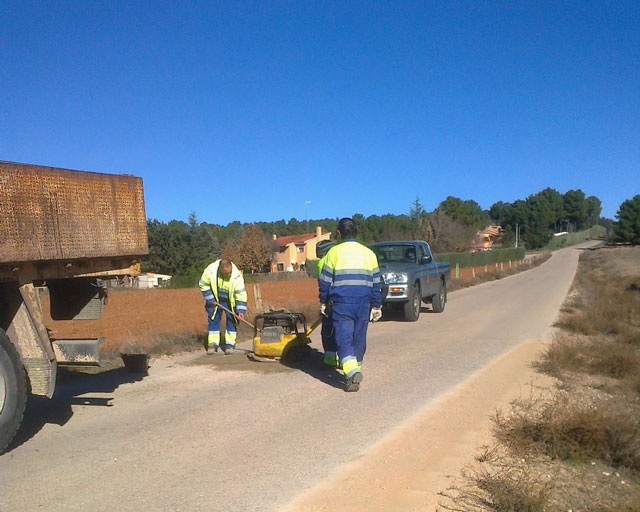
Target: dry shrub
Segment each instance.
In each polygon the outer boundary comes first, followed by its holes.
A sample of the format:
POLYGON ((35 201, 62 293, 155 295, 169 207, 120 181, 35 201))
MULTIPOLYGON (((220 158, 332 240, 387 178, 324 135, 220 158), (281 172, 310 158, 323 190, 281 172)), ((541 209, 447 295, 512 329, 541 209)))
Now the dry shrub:
POLYGON ((563 372, 571 370, 576 370, 579 365, 582 352, 581 344, 572 338, 564 336, 557 335, 553 342, 543 354, 540 359, 533 364, 538 370, 552 376, 559 378, 563 377, 563 372))
POLYGON ((558 336, 535 365, 541 371, 561 379, 564 372, 582 372, 601 375, 618 379, 624 379, 631 376, 636 375, 640 372, 640 350, 635 346, 624 343, 606 340, 602 338, 578 339, 574 337, 558 336))
POLYGON ((620 379, 633 375, 637 375, 640 370, 640 351, 635 347, 625 344, 615 342, 607 344, 609 346, 597 346, 597 341, 589 344, 591 356, 588 362, 587 372, 620 379))
POLYGON ((482 455, 483 467, 463 473, 464 483, 444 494, 450 500, 443 508, 460 512, 540 510, 580 510, 584 512, 640 512, 640 401, 635 393, 628 393, 629 388, 640 394, 640 320, 639 251, 586 251, 580 258, 579 269, 567 302, 563 306, 558 324, 566 330, 555 336, 553 344, 535 365, 538 369, 561 379, 561 386, 569 392, 557 392, 551 396, 515 401, 508 413, 497 413, 494 419, 494 436, 509 456, 497 459, 482 455), (553 477, 554 487, 548 484, 553 477))
POLYGON ((477 459, 480 463, 479 467, 468 468, 462 472, 462 484, 448 488, 442 495, 445 499, 439 503, 440 509, 458 512, 477 512, 484 511, 507 512, 541 512, 547 509, 550 492, 552 488, 551 479, 538 471, 526 459, 509 457, 495 448, 487 450, 477 459))
POLYGON ((640 472, 640 425, 637 407, 630 407, 627 401, 614 398, 606 403, 601 403, 599 407, 582 403, 566 393, 558 393, 550 400, 532 399, 515 401, 509 415, 497 413, 494 422, 494 434, 497 439, 514 452, 521 453, 525 452, 541 453, 554 459, 577 461, 583 462, 598 459, 615 467, 625 467, 640 472))

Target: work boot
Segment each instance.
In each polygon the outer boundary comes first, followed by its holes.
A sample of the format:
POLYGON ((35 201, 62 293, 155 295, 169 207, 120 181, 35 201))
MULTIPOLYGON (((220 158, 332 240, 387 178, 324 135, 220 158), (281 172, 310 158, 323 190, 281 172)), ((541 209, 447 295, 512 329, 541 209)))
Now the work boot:
POLYGON ((233 350, 234 351, 232 347, 226 347, 224 351, 225 355, 229 355, 233 354, 233 350))
POLYGON ((206 352, 207 354, 211 354, 212 353, 211 351, 212 349, 214 350, 212 351, 217 353, 219 349, 219 346, 217 345, 207 345, 206 348, 206 352))
POLYGON ((323 364, 332 368, 339 368, 339 364, 337 355, 331 356, 329 356, 325 355, 323 359, 323 364))
POLYGON ((345 391, 348 392, 358 392, 360 384, 363 380, 363 376, 361 372, 354 372, 351 376, 346 378, 345 391))

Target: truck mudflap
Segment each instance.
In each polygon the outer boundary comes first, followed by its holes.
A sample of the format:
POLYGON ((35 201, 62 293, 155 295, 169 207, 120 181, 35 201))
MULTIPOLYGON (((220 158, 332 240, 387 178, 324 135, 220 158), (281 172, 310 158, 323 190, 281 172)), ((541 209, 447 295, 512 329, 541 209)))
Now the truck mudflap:
POLYGON ((20 285, 14 282, 0 283, 0 325, 14 345, 24 365, 29 381, 29 389, 32 394, 43 395, 51 398, 55 387, 56 369, 56 361, 46 328, 43 322, 37 294, 32 284, 20 285))
POLYGON ((100 366, 98 346, 105 341, 104 337, 99 338, 69 339, 52 339, 52 344, 58 365, 63 366, 100 366))

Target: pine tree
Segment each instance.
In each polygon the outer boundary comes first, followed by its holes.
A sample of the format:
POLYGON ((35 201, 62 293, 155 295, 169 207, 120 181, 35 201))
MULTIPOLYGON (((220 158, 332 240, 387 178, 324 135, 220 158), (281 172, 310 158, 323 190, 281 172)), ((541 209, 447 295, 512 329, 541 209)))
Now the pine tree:
POLYGON ((620 206, 616 215, 618 221, 615 226, 614 230, 619 240, 636 244, 640 244, 640 195, 636 195, 631 199, 624 201, 620 206))

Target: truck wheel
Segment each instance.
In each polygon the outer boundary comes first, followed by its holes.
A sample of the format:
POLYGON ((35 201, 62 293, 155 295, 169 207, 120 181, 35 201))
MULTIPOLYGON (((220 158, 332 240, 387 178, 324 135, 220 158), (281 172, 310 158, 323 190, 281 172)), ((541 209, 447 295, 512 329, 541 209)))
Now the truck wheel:
POLYGON ((446 302, 446 283, 442 282, 438 292, 432 297, 432 307, 433 311, 437 313, 441 313, 444 311, 446 302))
POLYGON ((14 346, 4 331, 0 328, 0 453, 2 453, 13 439, 19 427, 23 417, 26 403, 27 391, 25 372, 18 353, 14 346))
POLYGON ((404 317, 406 321, 414 322, 418 320, 420 312, 421 304, 421 291, 419 283, 416 283, 410 296, 408 301, 404 305, 404 317))

